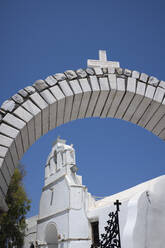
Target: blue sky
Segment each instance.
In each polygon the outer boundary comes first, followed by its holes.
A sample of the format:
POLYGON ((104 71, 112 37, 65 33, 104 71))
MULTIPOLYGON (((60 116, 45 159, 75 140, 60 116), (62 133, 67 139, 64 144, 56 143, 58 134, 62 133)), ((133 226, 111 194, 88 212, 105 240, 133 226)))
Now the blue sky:
MULTIPOLYGON (((86 68, 87 58, 98 59, 98 49, 107 50, 109 60, 119 61, 122 68, 134 69, 157 77, 161 80, 165 79, 165 67, 164 63, 165 53, 165 14, 165 2, 161 0, 154 1, 114 0, 82 0, 59 1, 29 0, 4 1, 0 0, 0 54, 1 58, 0 65, 1 86, 0 95, 0 104, 21 89, 39 79, 43 79, 50 75, 70 69, 86 68)), ((120 191, 152 178, 165 174, 165 143, 148 131, 130 123, 120 120, 95 118, 74 121, 57 128, 39 139, 26 153, 21 161, 25 166, 27 173, 25 180, 25 188, 32 201, 32 208, 28 216, 37 214, 39 201, 44 177, 44 165, 52 144, 56 139, 58 135, 67 140, 69 144, 73 143, 76 151, 77 164, 79 168, 79 174, 83 175, 83 181, 91 193, 97 196, 106 196, 120 191)))

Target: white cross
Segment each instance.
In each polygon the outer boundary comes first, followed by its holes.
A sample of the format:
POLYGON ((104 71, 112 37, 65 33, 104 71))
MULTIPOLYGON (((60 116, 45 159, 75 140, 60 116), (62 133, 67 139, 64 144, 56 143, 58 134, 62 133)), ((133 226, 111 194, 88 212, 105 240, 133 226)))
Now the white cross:
POLYGON ((87 62, 87 66, 92 68, 97 67, 105 68, 112 67, 116 68, 120 67, 120 66, 119 62, 109 61, 107 61, 107 57, 106 52, 105 50, 99 50, 99 60, 94 60, 88 59, 87 62))

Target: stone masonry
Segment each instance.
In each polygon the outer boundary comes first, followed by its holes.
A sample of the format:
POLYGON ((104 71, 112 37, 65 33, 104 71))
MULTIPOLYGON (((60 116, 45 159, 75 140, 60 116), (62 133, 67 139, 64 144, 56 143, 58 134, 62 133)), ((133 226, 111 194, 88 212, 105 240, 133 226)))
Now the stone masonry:
POLYGON ((7 207, 4 201, 13 171, 17 166, 18 162, 29 147, 39 138, 50 130, 62 124, 79 118, 94 117, 108 118, 106 117, 119 118, 131 122, 145 128, 164 140, 165 136, 165 83, 152 76, 148 76, 147 74, 120 68, 118 62, 114 62, 111 67, 106 67, 106 62, 104 61, 103 66, 84 69, 78 69, 77 71, 69 70, 63 73, 59 73, 49 76, 44 80, 38 80, 32 85, 20 90, 13 96, 2 104, 0 110, 0 208, 6 211, 7 207))

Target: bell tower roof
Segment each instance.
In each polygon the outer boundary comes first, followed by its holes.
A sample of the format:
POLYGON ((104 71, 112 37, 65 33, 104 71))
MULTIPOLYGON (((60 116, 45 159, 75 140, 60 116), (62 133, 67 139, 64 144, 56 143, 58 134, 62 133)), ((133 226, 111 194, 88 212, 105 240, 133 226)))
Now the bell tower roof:
POLYGON ((66 144, 66 140, 61 139, 59 135, 57 138, 57 139, 53 144, 53 146, 57 144, 58 143, 66 144))

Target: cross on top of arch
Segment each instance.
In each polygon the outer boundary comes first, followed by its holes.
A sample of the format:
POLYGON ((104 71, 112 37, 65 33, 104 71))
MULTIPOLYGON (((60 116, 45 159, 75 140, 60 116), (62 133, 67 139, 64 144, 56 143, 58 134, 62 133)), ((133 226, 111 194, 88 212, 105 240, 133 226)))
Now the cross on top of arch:
POLYGON ((109 61, 107 59, 106 51, 104 50, 99 50, 99 60, 94 60, 88 59, 87 63, 88 67, 94 68, 95 67, 107 68, 110 67, 116 68, 120 67, 120 66, 119 62, 109 61))

